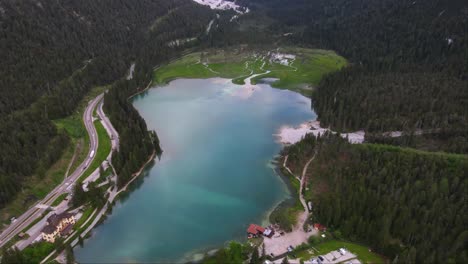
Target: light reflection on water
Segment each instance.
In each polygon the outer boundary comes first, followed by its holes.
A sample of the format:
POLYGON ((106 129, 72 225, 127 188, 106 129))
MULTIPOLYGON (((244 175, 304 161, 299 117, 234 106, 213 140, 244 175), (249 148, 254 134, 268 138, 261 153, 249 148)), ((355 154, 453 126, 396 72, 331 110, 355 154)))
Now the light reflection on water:
POLYGON ((316 116, 311 110, 309 99, 291 91, 274 89, 267 84, 260 84, 252 88, 235 85, 225 79, 215 78, 205 80, 181 79, 173 81, 167 86, 155 88, 133 99, 134 105, 145 119, 149 128, 157 130, 164 152, 160 161, 146 171, 147 176, 140 180, 133 192, 118 202, 105 222, 94 230, 93 236, 84 242, 84 247, 75 249, 77 260, 82 263, 97 262, 143 262, 180 261, 184 258, 191 258, 195 253, 222 246, 226 241, 245 238, 245 230, 251 222, 262 223, 271 209, 288 195, 287 188, 273 170, 270 161, 282 149, 273 136, 282 125, 295 126, 316 116))

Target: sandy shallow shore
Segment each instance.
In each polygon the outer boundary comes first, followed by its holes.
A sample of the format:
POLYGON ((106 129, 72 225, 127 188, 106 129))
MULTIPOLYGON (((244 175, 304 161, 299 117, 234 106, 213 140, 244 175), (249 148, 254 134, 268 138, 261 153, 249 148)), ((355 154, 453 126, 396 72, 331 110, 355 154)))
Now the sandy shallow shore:
MULTIPOLYGON (((333 133, 337 133, 329 129, 321 127, 319 121, 313 120, 315 121, 309 121, 302 123, 299 127, 295 127, 285 126, 281 127, 278 134, 275 134, 280 142, 284 144, 294 144, 300 141, 305 135, 310 133, 315 136, 322 135, 328 131, 333 133)), ((357 132, 346 133, 340 134, 344 138, 348 138, 348 141, 353 144, 360 144, 364 142, 365 131, 355 131, 357 132)))

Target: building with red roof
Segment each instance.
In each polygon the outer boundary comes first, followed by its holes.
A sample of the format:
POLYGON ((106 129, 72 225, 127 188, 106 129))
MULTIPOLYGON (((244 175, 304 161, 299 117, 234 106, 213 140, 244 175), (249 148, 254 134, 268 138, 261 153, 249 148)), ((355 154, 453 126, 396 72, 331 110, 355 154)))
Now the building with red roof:
POLYGON ((265 228, 262 227, 255 224, 250 224, 250 225, 247 230, 247 233, 254 236, 261 235, 265 232, 265 228))
POLYGON ((314 229, 321 231, 326 231, 326 227, 320 224, 320 223, 316 223, 313 225, 314 229))

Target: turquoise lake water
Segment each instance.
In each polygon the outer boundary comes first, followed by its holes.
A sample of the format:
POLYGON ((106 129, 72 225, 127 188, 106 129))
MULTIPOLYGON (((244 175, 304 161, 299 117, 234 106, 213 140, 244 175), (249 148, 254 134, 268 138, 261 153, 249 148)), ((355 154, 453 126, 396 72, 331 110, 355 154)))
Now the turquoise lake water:
POLYGON ((118 201, 105 222, 93 230, 91 238, 85 240, 84 247, 75 247, 76 258, 80 263, 113 262, 180 262, 190 260, 206 251, 223 245, 227 241, 235 239, 244 240, 246 227, 251 223, 265 223, 269 212, 280 202, 289 196, 286 186, 275 172, 271 163, 274 156, 278 154, 282 147, 276 140, 274 135, 282 125, 296 126, 307 120, 315 119, 315 114, 311 109, 310 99, 291 91, 275 89, 266 84, 259 84, 254 88, 232 84, 228 79, 214 78, 210 79, 178 79, 163 87, 153 88, 133 99, 134 105, 145 119, 149 128, 157 130, 164 153, 154 165, 147 169, 137 185, 125 198, 118 201))

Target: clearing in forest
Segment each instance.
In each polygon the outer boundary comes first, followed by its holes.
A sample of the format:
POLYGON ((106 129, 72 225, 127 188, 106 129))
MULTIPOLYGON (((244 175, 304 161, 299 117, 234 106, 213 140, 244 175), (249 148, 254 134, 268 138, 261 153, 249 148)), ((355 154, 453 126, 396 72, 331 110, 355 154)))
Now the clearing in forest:
POLYGON ((164 84, 174 79, 181 78, 206 78, 219 77, 232 79, 233 83, 238 84, 244 84, 245 79, 255 74, 261 74, 251 79, 253 84, 259 82, 263 79, 269 78, 273 87, 292 90, 307 96, 311 95, 314 86, 318 85, 321 79, 327 74, 338 70, 347 65, 347 61, 333 51, 287 47, 264 51, 252 50, 247 51, 235 49, 229 50, 214 50, 192 53, 159 68, 154 71, 153 84, 164 84))

